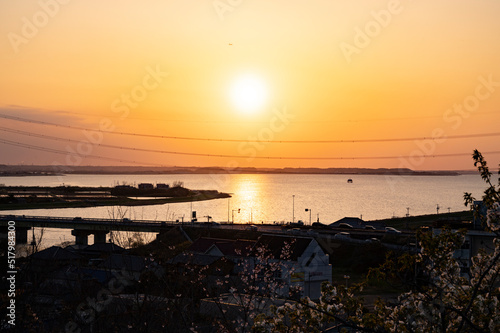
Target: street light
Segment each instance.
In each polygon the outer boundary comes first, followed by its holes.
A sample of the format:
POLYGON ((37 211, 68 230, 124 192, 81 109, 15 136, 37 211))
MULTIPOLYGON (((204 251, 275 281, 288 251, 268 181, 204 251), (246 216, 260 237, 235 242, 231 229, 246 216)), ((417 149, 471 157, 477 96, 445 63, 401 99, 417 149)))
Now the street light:
POLYGON ((350 278, 350 276, 348 275, 344 275, 344 279, 346 280, 346 289, 348 289, 348 281, 350 278))
POLYGON ((232 211, 232 224, 234 224, 234 213, 236 210, 239 214, 240 213, 240 209, 235 209, 233 210, 232 211))
POLYGON ((405 226, 407 230, 409 227, 409 219, 410 215, 409 210, 410 212, 410 207, 405 208, 407 209, 406 217, 405 222, 405 226))
POLYGON ((309 225, 312 225, 312 218, 311 220, 312 210, 307 208, 305 210, 307 213, 309 210, 310 216, 310 221, 309 225))

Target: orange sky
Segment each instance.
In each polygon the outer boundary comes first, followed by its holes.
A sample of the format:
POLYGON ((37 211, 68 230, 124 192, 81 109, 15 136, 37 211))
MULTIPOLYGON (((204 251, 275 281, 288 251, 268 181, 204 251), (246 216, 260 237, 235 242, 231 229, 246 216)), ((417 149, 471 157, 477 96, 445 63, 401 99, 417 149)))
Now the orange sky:
MULTIPOLYGON (((486 153, 499 150, 499 136, 467 137, 472 134, 497 133, 500 120, 500 19, 500 4, 497 0, 395 1, 212 1, 120 1, 120 5, 99 1, 38 0, 0 2, 0 65, 0 116, 17 117, 31 122, 0 118, 0 163, 105 165, 141 163, 145 164, 189 166, 324 167, 408 167, 414 169, 472 169, 470 154, 475 147, 486 153), (247 76, 255 77, 263 86, 265 96, 261 106, 246 112, 234 102, 231 93, 238 79, 247 76), (120 133, 207 139, 203 141, 124 135, 120 133), (103 147, 98 144, 155 151, 151 152, 103 147), (80 128, 95 129, 101 128, 113 133, 83 132, 80 128), (426 137, 440 140, 399 140, 426 137), (266 142, 270 141, 309 141, 300 143, 266 142), (370 141, 317 143, 321 141, 370 141), (32 121, 63 125, 57 127, 32 121)), ((491 165, 498 165, 500 153, 485 154, 491 165)), ((252 102, 259 97, 249 96, 252 102)))

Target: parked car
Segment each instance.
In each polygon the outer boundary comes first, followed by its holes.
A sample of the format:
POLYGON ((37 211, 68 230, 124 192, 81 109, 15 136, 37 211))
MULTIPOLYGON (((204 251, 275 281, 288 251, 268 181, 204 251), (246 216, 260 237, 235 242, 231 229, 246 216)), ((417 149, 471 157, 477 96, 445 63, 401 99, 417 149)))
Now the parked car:
POLYGON ((385 230, 388 233, 392 233, 399 234, 402 232, 392 227, 386 227, 385 230))
POLYGON ((347 223, 341 223, 337 226, 340 228, 344 228, 353 229, 353 226, 347 223))
POLYGON ((373 226, 371 225, 365 225, 364 229, 372 230, 376 230, 377 229, 373 226))
POLYGON ((318 235, 318 232, 312 229, 308 229, 306 233, 308 235, 314 237, 318 237, 319 233, 318 235))
POLYGON ((370 238, 365 240, 366 243, 380 243, 380 240, 379 239, 374 237, 375 238, 370 238))
POLYGON ((300 227, 304 226, 304 224, 302 220, 298 220, 297 222, 290 222, 287 224, 291 227, 296 227, 294 226, 300 227))
POLYGON ((302 234, 302 233, 301 229, 297 228, 292 228, 294 229, 288 229, 286 232, 286 234, 294 235, 298 235, 302 234))
POLYGON ((212 221, 213 222, 203 222, 203 225, 207 226, 211 227, 209 226, 216 227, 220 227, 220 224, 216 222, 212 221))
POLYGON ((351 239, 350 234, 351 233, 345 232, 341 232, 336 234, 333 236, 333 239, 351 239))
POLYGON ((254 225, 250 225, 246 226, 245 230, 253 231, 257 231, 258 229, 258 227, 254 225))

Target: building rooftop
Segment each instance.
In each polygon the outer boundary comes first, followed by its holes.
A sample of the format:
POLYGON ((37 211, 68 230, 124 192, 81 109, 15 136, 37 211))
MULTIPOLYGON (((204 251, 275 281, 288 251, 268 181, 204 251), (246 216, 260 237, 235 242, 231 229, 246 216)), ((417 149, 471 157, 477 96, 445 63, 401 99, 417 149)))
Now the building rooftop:
POLYGON ((83 257, 75 253, 57 246, 53 246, 33 254, 31 257, 32 258, 40 260, 60 260, 58 261, 82 259, 83 257))
POLYGON ((252 248, 255 244, 255 241, 248 240, 244 240, 236 239, 238 240, 200 237, 190 246, 188 250, 192 252, 205 253, 214 245, 218 248, 223 255, 245 255, 249 254, 252 248))
POLYGON ((309 237, 302 237, 292 236, 278 235, 264 234, 258 239, 254 249, 254 253, 258 248, 263 246, 269 250, 273 256, 277 259, 282 258, 288 254, 283 253, 283 250, 287 244, 290 244, 290 252, 287 259, 295 261, 302 255, 313 239, 309 237))

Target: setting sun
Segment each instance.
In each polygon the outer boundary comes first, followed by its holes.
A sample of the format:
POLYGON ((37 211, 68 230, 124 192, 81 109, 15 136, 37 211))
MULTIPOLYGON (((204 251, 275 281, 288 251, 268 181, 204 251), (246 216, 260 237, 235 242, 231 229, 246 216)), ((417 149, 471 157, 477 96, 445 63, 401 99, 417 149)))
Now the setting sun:
POLYGON ((0 164, 91 164, 209 166, 230 166, 236 163, 241 167, 406 168, 421 170, 470 170, 470 154, 475 148, 492 153, 489 162, 496 166, 500 161, 498 150, 500 90, 499 1, 399 1, 320 1, 316 3, 276 1, 151 1, 147 5, 133 0, 119 6, 112 2, 47 0, 0 1, 0 62, 3 66, 0 78, 0 164))
POLYGON ((354 331, 358 332, 415 331, 500 332, 500 177, 500 70, 500 0, 363 0, 359 1, 215 0, 198 1, 172 0, 134 1, 0 0, 0 252, 3 281, 1 326, 8 331, 144 331, 153 332, 354 331), (361 292, 362 281, 367 281, 369 292, 361 292))
POLYGON ((231 101, 238 111, 245 113, 251 113, 259 111, 266 103, 268 98, 268 88, 263 80, 259 77, 252 75, 247 75, 237 78, 232 84, 230 94, 231 101))

